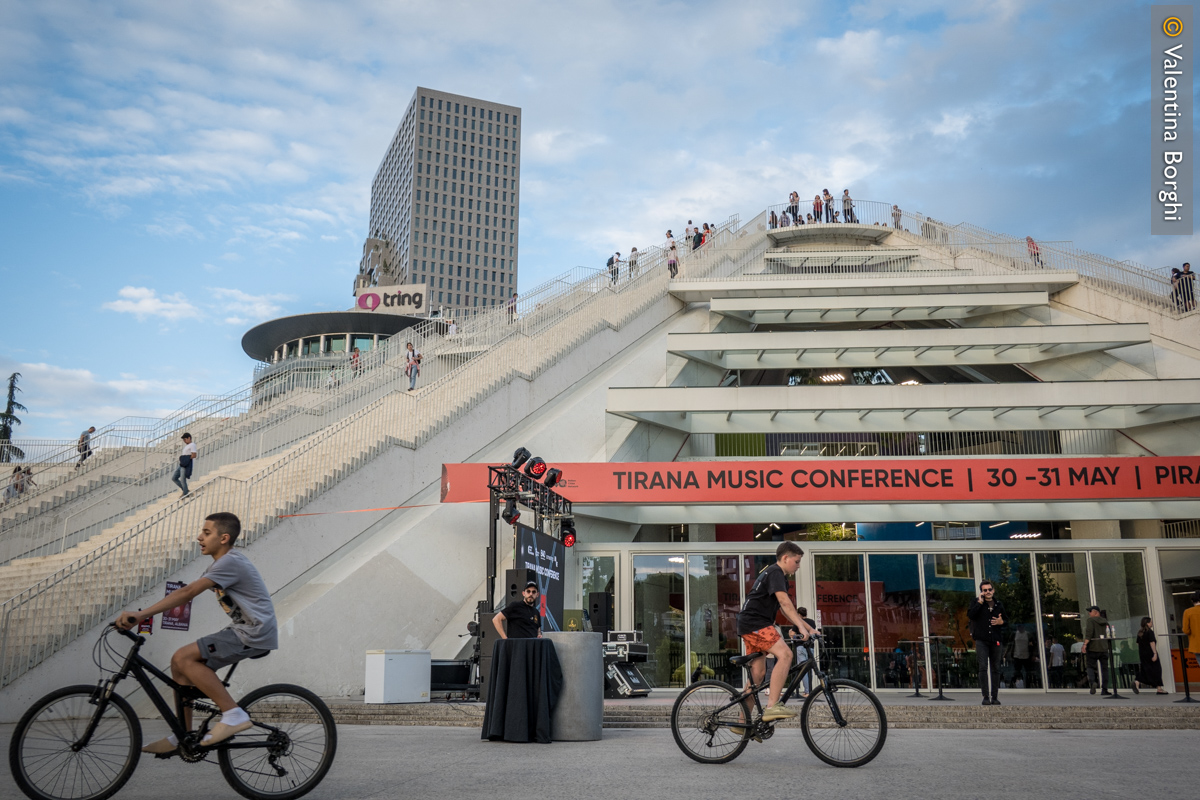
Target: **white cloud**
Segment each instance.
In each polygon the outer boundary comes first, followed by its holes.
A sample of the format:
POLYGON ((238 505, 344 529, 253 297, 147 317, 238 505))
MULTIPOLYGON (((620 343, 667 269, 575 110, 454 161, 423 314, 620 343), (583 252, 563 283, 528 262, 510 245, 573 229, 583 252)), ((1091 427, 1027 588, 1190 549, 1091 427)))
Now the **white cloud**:
POLYGON ((103 308, 121 313, 129 313, 135 315, 140 321, 150 317, 159 317, 173 321, 181 319, 199 317, 201 312, 185 298, 181 292, 160 298, 155 290, 144 287, 125 286, 117 293, 121 299, 104 303, 103 308))
POLYGON ((253 295, 237 289, 229 288, 214 288, 209 289, 218 302, 219 313, 224 315, 223 320, 226 324, 237 325, 244 325, 279 316, 283 310, 279 303, 295 300, 294 296, 285 294, 275 294, 253 295))

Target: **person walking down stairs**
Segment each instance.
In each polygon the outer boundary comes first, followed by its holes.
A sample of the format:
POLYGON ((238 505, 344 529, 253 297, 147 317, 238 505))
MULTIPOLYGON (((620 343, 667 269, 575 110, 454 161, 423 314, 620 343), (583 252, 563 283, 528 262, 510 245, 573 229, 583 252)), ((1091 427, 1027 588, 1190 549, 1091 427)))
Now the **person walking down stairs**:
POLYGON ((181 437, 184 444, 178 463, 172 476, 172 480, 182 491, 181 498, 190 495, 188 481, 191 477, 193 466, 199 452, 193 441, 190 433, 185 432, 181 437))
POLYGON ((414 348, 413 343, 406 343, 407 355, 407 360, 405 370, 405 374, 409 377, 410 383, 409 392, 413 391, 419 374, 422 357, 421 353, 414 348))

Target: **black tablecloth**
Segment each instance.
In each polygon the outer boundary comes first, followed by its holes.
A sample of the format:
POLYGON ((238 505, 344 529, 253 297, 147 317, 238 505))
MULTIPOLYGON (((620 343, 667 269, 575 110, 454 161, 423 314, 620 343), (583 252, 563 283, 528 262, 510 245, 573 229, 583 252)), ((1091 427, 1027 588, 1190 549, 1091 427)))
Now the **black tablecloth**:
POLYGON ((563 682, 561 667, 553 643, 546 639, 502 639, 495 642, 481 739, 516 742, 551 743, 551 713, 556 704, 563 682))

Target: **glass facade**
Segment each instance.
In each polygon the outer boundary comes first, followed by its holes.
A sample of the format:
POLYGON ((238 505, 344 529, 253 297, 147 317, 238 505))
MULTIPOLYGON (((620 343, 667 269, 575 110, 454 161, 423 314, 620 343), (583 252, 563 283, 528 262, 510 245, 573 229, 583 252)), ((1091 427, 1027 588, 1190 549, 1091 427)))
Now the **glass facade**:
MULTIPOLYGON (((924 691, 978 689, 978 663, 966 613, 983 579, 991 580, 1008 613, 1000 675, 1002 689, 1087 689, 1081 647, 1082 621, 1094 597, 1117 630, 1116 662, 1124 689, 1137 670, 1136 632, 1143 616, 1150 616, 1146 566, 1141 551, 1044 551, 834 552, 805 546, 807 552, 796 581, 789 582, 789 596, 807 610, 822 628, 821 662, 829 675, 853 679, 875 688, 910 691, 918 683, 924 691)), ((677 553, 648 553, 578 554, 582 592, 612 591, 617 599, 632 597, 631 616, 617 616, 642 632, 650 654, 642 673, 657 688, 680 688, 695 680, 713 677, 739 686, 743 676, 727 660, 741 651, 735 618, 758 573, 775 561, 773 553, 691 552, 685 543, 677 553), (626 554, 632 567, 632 593, 618 575, 626 554)), ((776 623, 788 624, 781 612, 776 623)))

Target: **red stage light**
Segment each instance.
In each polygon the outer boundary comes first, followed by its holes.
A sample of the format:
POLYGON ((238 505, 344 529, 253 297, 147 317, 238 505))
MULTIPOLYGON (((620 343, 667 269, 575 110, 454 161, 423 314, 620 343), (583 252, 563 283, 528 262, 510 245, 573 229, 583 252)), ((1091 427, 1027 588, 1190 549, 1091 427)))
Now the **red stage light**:
POLYGON ((539 457, 534 457, 527 462, 524 469, 525 475, 539 481, 547 472, 548 466, 544 460, 539 457))
POLYGON ((565 533, 563 536, 563 542, 564 546, 568 548, 573 547, 576 541, 576 536, 573 532, 571 533, 565 533))

